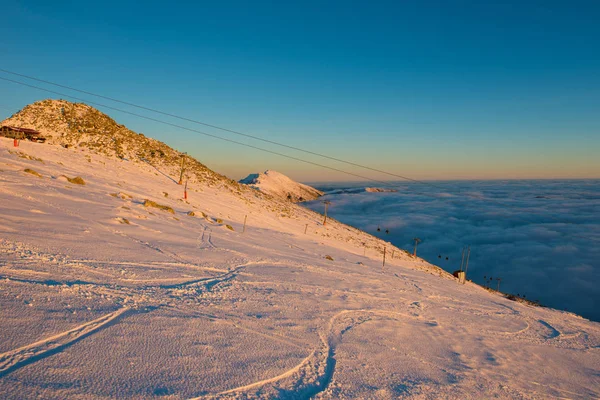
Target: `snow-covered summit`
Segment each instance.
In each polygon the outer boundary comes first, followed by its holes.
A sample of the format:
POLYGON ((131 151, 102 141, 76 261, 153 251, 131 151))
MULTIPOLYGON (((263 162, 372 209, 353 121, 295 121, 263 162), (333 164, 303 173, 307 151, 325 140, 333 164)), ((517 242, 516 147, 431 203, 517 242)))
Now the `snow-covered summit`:
POLYGON ((312 187, 295 181, 283 174, 273 170, 268 170, 263 173, 249 175, 238 182, 248 185, 263 192, 271 195, 277 198, 289 200, 295 202, 307 201, 316 199, 324 194, 324 193, 312 187))

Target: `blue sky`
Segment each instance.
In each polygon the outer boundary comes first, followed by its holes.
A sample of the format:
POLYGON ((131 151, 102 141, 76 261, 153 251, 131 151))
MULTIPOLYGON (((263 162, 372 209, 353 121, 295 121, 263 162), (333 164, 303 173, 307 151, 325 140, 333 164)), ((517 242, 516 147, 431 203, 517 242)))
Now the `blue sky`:
MULTIPOLYGON (((1 41, 2 68, 34 76, 345 159, 419 179, 576 178, 600 178, 600 2, 509 1, 303 2, 198 2, 188 4, 101 2, 91 6, 84 2, 15 2, 4 3, 1 41)), ((194 155, 210 167, 235 179, 265 169, 275 169, 304 181, 357 179, 111 111, 106 112, 119 122, 194 155)), ((35 100, 54 96, 0 80, 0 117, 4 117, 35 100)), ((190 124, 186 126, 380 179, 387 177, 190 124)))

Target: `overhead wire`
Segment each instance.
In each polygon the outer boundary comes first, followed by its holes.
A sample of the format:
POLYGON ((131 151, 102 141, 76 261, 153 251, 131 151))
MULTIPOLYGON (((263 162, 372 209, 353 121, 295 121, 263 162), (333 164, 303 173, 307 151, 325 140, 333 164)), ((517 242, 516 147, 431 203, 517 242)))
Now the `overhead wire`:
MULTIPOLYGON (((192 132, 223 141, 243 146, 318 167, 334 171, 369 181, 375 182, 390 187, 397 187, 397 182, 383 181, 359 174, 301 158, 256 146, 184 126, 164 121, 151 117, 93 101, 68 94, 33 85, 4 77, 0 77, 1 80, 73 99, 147 120, 180 129, 192 132)), ((35 78, 29 78, 28 76, 12 72, 8 72, 12 74, 21 76, 82 93, 88 94, 103 98, 108 100, 173 117, 194 122, 194 120, 184 118, 129 103, 103 96, 57 84, 35 78)), ((410 178, 407 178, 368 167, 359 164, 335 159, 337 158, 322 155, 322 157, 394 176, 401 177, 410 181, 444 189, 446 192, 453 192, 449 188, 410 178)), ((464 196, 496 204, 505 208, 510 206, 499 201, 482 196, 469 193, 464 193, 459 190, 460 194, 464 196)), ((304 151, 299 149, 260 138, 256 138, 250 135, 240 134, 243 136, 247 136, 251 138, 297 150, 304 151)), ((411 187, 411 192, 438 199, 441 197, 431 194, 418 191, 411 187)), ((585 237, 577 235, 569 235, 572 237, 578 237, 600 242, 600 238, 589 237, 585 237)), ((544 215, 545 217, 561 223, 567 223, 551 215, 544 215)), ((320 154, 306 151, 305 152, 320 156, 320 154)), ((7 72, 5 69, 0 68, 0 72, 7 72)), ((200 122, 196 122, 204 125, 211 126, 200 122)), ((221 129, 225 131, 230 131, 223 128, 221 129)), ((230 133, 236 133, 234 130, 230 133)))
POLYGON ((0 104, 0 109, 2 109, 8 111, 13 111, 14 109, 4 105, 0 104))
MULTIPOLYGON (((286 144, 257 136, 234 130, 167 112, 125 101, 111 97, 80 89, 32 76, 0 68, 0 72, 2 72, 58 87, 104 99, 125 105, 185 121, 205 126, 263 142, 327 159, 375 172, 384 174, 405 180, 445 190, 449 188, 434 183, 416 179, 339 158, 308 150, 295 146, 291 146, 286 144)), ((353 176, 383 184, 390 185, 390 182, 386 182, 362 176, 363 175, 352 174, 353 176)), ((281 155, 285 157, 290 157, 298 161, 304 161, 292 156, 284 155, 276 152, 268 151, 274 154, 281 155)), ((478 196, 473 194, 465 194, 469 197, 485 200, 482 196, 478 196)), ((135 116, 139 115, 114 108, 113 110, 124 112, 135 116)), ((59 94, 83 101, 85 101, 76 97, 63 94, 59 94)), ((208 133, 192 130, 195 132, 210 135, 208 133)), ((312 163, 317 166, 322 167, 322 164, 312 163)), ((52 93, 58 94, 59 93, 43 89, 52 93)), ((232 141, 230 142, 239 144, 239 142, 232 141)), ((336 171, 341 172, 339 169, 332 169, 336 171)), ((177 127, 181 127, 178 125, 171 125, 177 127)), ((462 192, 460 189, 454 191, 462 192)), ((215 135, 211 137, 219 137, 215 135)), ((156 121, 162 123, 166 122, 156 121)), ((181 128, 189 130, 188 128, 181 128)))
POLYGON ((21 77, 39 82, 104 99, 125 105, 170 117, 181 120, 227 132, 237 135, 271 144, 285 148, 305 153, 364 169, 409 181, 435 187, 443 188, 442 186, 387 171, 375 168, 354 162, 312 151, 295 146, 288 145, 283 143, 253 135, 239 131, 226 128, 216 125, 166 112, 152 108, 121 100, 111 97, 102 95, 92 92, 79 89, 69 86, 31 76, 0 68, 1 72, 21 77))
POLYGON ((0 79, 6 81, 43 91, 73 99, 116 111, 162 124, 180 129, 185 130, 231 143, 251 148, 290 159, 308 164, 342 173, 359 178, 383 184, 387 186, 391 182, 382 181, 378 180, 348 171, 342 170, 337 168, 296 157, 286 154, 263 148, 205 132, 199 130, 168 122, 114 107, 85 99, 33 85, 2 77, 0 79))
MULTIPOLYGON (((169 126, 203 135, 209 137, 261 151, 315 166, 327 169, 348 175, 394 188, 397 188, 397 182, 383 181, 355 173, 297 157, 241 142, 195 129, 157 119, 93 101, 53 90, 3 77, 0 78, 2 80, 65 97, 84 102, 144 119, 169 126)), ((443 186, 408 178, 411 181, 418 183, 426 184, 446 190, 443 186)), ((412 193, 421 194, 428 197, 438 198, 438 196, 416 190, 411 188, 412 193)), ((483 200, 483 197, 474 195, 466 194, 467 196, 483 200)), ((77 89, 71 89, 79 92, 88 93, 77 89)), ((112 99, 105 96, 99 96, 108 99, 112 99)), ((129 103, 119 101, 120 103, 129 104, 129 103)), ((5 72, 1 67, 0 71, 5 72)), ((38 81, 46 82, 41 80, 38 81)))
MULTIPOLYGON (((211 124, 189 118, 179 116, 175 114, 139 105, 99 94, 31 76, 0 68, 1 72, 21 77, 39 82, 108 100, 140 109, 217 129, 252 139, 317 156, 361 168, 399 178, 409 181, 445 190, 448 190, 444 186, 412 178, 367 166, 361 164, 314 152, 297 147, 288 145, 278 142, 211 124)), ((5 78, 0 78, 5 80, 74 99, 87 102, 102 107, 125 113, 182 129, 183 129, 234 143, 244 145, 256 149, 328 169, 389 186, 395 185, 391 182, 378 180, 317 163, 304 160, 299 158, 265 149, 228 139, 223 138, 219 136, 154 119, 127 111, 104 105, 70 95, 31 85, 5 78)), ((467 194, 467 196, 484 200, 481 196, 467 194)), ((428 194, 421 192, 417 192, 413 190, 413 192, 422 194, 427 196, 428 194)))

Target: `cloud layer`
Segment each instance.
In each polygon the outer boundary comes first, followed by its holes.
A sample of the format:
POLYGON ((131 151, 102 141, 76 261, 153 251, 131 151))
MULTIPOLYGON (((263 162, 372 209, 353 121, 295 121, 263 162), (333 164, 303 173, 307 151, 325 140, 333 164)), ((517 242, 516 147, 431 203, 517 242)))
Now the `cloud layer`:
MULTIPOLYGON (((332 192, 325 197, 332 202, 328 212, 332 217, 383 238, 402 248, 412 250, 412 239, 418 236, 422 241, 418 249, 419 255, 451 272, 460 267, 462 246, 470 245, 469 278, 483 285, 485 278, 494 277, 493 288, 497 286, 497 277, 501 278, 500 289, 505 292, 520 294, 554 308, 568 310, 600 322, 600 180, 566 181, 496 181, 438 182, 432 186, 415 183, 397 184, 397 193, 368 193, 358 189, 365 184, 344 184, 320 185, 319 189, 332 192)), ((320 202, 306 203, 309 208, 322 211, 320 202)))

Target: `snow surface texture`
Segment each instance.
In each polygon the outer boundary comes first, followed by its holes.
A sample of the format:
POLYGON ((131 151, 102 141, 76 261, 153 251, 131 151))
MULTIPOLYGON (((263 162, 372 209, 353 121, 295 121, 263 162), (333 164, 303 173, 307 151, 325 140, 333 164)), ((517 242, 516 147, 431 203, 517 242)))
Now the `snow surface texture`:
POLYGON ((304 184, 296 182, 284 175, 276 171, 268 170, 263 173, 257 174, 251 174, 238 182, 248 185, 256 189, 280 199, 286 199, 295 202, 314 200, 323 195, 323 192, 304 184))
POLYGON ((179 171, 132 158, 128 160, 100 155, 88 149, 24 142, 16 149, 11 140, 0 138, 0 383, 1 399, 128 398, 212 399, 239 398, 389 399, 394 398, 595 398, 599 397, 600 325, 569 313, 514 302, 473 284, 460 285, 448 273, 359 230, 329 219, 325 227, 321 214, 242 188, 227 180, 190 179, 187 201, 183 199, 183 187, 174 183, 179 171), (64 177, 82 177, 86 185, 73 184, 64 177), (150 206, 146 200, 172 208, 174 212, 150 206), (386 266, 382 267, 384 245, 386 249, 386 266), (41 177, 23 170, 35 170, 41 177))

